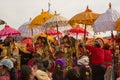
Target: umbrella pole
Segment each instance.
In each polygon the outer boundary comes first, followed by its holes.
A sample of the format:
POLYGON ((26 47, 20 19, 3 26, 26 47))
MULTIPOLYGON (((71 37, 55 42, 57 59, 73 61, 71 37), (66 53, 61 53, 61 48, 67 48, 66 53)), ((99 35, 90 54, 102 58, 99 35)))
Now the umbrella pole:
POLYGON ((85 53, 85 49, 86 37, 86 29, 87 25, 85 24, 84 32, 84 36, 83 45, 83 50, 85 53))
POLYGON ((31 27, 31 34, 33 37, 33 29, 31 27))
POLYGON ((78 58, 79 57, 78 52, 78 40, 77 42, 78 38, 78 32, 76 35, 76 57, 78 58))
POLYGON ((45 27, 46 36, 48 45, 49 50, 52 52, 52 49, 48 38, 47 27, 45 27))
POLYGON ((84 34, 84 45, 86 42, 86 27, 87 25, 85 23, 84 34))
POLYGON ((57 30, 57 34, 58 40, 59 48, 60 50, 60 40, 58 32, 58 25, 56 25, 57 30))
MULTIPOLYGON (((33 39, 32 42, 32 47, 35 51, 35 47, 33 39)), ((34 33, 33 35, 33 28, 31 28, 31 35, 33 38, 34 33)))
POLYGON ((113 60, 113 68, 112 79, 115 80, 115 72, 116 74, 115 67, 115 55, 114 50, 115 52, 114 47, 114 38, 113 31, 111 31, 112 44, 112 48, 113 60))

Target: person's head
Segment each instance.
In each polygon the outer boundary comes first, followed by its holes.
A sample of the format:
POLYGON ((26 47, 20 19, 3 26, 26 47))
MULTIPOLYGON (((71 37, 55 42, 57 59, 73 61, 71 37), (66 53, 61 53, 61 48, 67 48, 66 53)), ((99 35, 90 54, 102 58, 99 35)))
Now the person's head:
POLYGON ((89 65, 89 60, 88 56, 84 55, 82 55, 77 61, 77 65, 89 65))
POLYGON ((64 52, 60 51, 56 51, 56 55, 55 53, 56 58, 62 58, 64 56, 64 52))
POLYGON ((55 62, 57 69, 61 69, 61 70, 65 68, 67 64, 66 63, 65 59, 61 58, 58 58, 55 62))
POLYGON ((101 42, 99 40, 95 40, 94 42, 94 46, 100 48, 101 46, 101 42))
POLYGON ((2 59, 0 63, 1 68, 2 68, 4 69, 0 70, 1 71, 5 69, 9 71, 10 70, 14 67, 14 66, 13 62, 9 59, 2 59))
POLYGON ((80 48, 83 48, 84 47, 83 43, 81 43, 77 46, 80 48))
POLYGON ((66 61, 62 58, 60 58, 56 60, 55 63, 55 70, 52 76, 53 78, 53 80, 63 80, 64 76, 65 66, 66 68, 66 61))
POLYGON ((50 61, 48 60, 44 60, 43 63, 44 68, 47 70, 49 70, 51 67, 50 61))
POLYGON ((111 49, 110 48, 110 45, 106 43, 106 44, 103 45, 103 48, 107 50, 111 49))
POLYGON ((21 80, 33 80, 34 78, 34 73, 31 67, 27 65, 23 65, 21 68, 21 80))
POLYGON ((42 37, 39 36, 37 39, 38 44, 39 43, 42 43, 42 37))
POLYGON ((66 80, 79 80, 80 76, 75 69, 69 69, 66 74, 65 79, 66 80))
POLYGON ((69 40, 69 39, 68 35, 66 35, 63 37, 63 41, 66 43, 67 42, 68 44, 69 40))
POLYGON ((37 53, 33 53, 32 55, 32 59, 41 59, 41 55, 37 53))
POLYGON ((34 72, 36 72, 38 70, 44 70, 43 63, 44 62, 40 59, 35 59, 33 62, 32 69, 33 67, 34 72))
POLYGON ((3 59, 0 63, 0 73, 3 75, 7 73, 9 73, 10 77, 10 80, 18 80, 16 73, 17 74, 15 67, 14 69, 14 65, 13 62, 9 59, 3 59))

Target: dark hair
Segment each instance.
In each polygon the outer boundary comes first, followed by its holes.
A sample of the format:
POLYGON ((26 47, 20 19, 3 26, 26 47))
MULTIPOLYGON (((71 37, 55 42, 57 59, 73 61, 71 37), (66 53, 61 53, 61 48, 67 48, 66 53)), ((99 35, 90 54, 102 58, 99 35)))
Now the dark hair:
POLYGON ((66 74, 65 79, 66 80, 79 80, 80 76, 75 69, 69 69, 66 74))
POLYGON ((33 53, 32 56, 32 58, 41 58, 41 55, 37 53, 33 53))
POLYGON ((83 48, 84 47, 83 43, 81 43, 77 46, 80 48, 83 48))
POLYGON ((55 66, 55 70, 52 76, 53 80, 64 80, 65 76, 63 73, 64 73, 64 71, 65 67, 62 67, 62 66, 58 64, 58 65, 55 66))
POLYGON ((23 65, 21 68, 21 80, 29 80, 30 76, 32 73, 32 68, 31 67, 27 65, 23 65))
POLYGON ((9 70, 6 66, 3 65, 4 68, 7 69, 10 75, 10 80, 18 80, 17 73, 17 72, 16 68, 13 68, 9 70))
POLYGON ((17 69, 16 68, 12 68, 10 71, 10 80, 18 80, 17 73, 17 69))
POLYGON ((64 80, 63 67, 62 67, 58 65, 55 67, 55 71, 52 76, 53 80, 64 80))
POLYGON ((44 62, 40 59, 36 59, 33 61, 33 65, 36 65, 38 69, 43 70, 44 70, 43 63, 44 62))
POLYGON ((48 68, 49 64, 49 61, 48 60, 44 60, 43 63, 44 68, 48 68))
POLYGON ((4 50, 1 48, 0 48, 0 54, 1 56, 1 52, 4 50))
POLYGON ((95 47, 96 47, 100 48, 101 46, 100 41, 96 40, 94 42, 95 47))
POLYGON ((107 50, 109 50, 110 46, 110 45, 106 43, 107 44, 104 44, 103 48, 107 50))
POLYGON ((64 52, 60 50, 55 52, 57 53, 55 54, 64 54, 64 52))

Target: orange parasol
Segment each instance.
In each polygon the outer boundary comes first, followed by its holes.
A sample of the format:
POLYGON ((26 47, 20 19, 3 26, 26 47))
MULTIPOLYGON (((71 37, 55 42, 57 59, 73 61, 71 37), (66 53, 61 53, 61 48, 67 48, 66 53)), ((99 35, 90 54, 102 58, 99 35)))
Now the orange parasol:
POLYGON ((43 25, 44 22, 53 16, 53 15, 46 11, 44 11, 43 8, 41 14, 37 16, 33 19, 29 25, 30 28, 33 28, 43 25))
POLYGON ((120 18, 118 18, 118 20, 116 22, 116 30, 119 31, 120 31, 120 18))
POLYGON ((50 42, 54 42, 55 41, 53 37, 45 34, 46 33, 43 33, 36 35, 34 38, 35 41, 38 37, 42 36, 40 37, 44 37, 48 38, 48 39, 50 42))
POLYGON ((86 31, 86 25, 92 25, 96 19, 100 16, 100 14, 92 12, 92 11, 93 10, 89 9, 88 5, 85 11, 78 14, 77 14, 70 19, 69 22, 72 26, 73 25, 76 23, 81 24, 85 24, 84 35, 84 41, 87 41, 85 40, 86 38, 85 39, 86 35, 85 37, 86 31))
POLYGON ((79 13, 72 17, 69 21, 70 24, 73 25, 76 23, 90 25, 92 25, 96 19, 101 15, 97 13, 93 13, 91 9, 89 9, 88 5, 86 9, 84 12, 79 13))

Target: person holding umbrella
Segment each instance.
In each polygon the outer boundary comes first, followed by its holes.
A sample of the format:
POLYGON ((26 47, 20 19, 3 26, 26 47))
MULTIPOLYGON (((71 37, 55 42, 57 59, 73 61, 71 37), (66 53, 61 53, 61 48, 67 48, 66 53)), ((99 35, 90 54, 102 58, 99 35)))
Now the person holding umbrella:
POLYGON ((91 61, 92 76, 92 80, 104 80, 104 76, 106 69, 105 65, 104 64, 104 49, 101 48, 101 44, 100 40, 95 40, 94 42, 94 46, 86 45, 86 49, 90 52, 91 52, 91 59, 92 63, 91 61))

